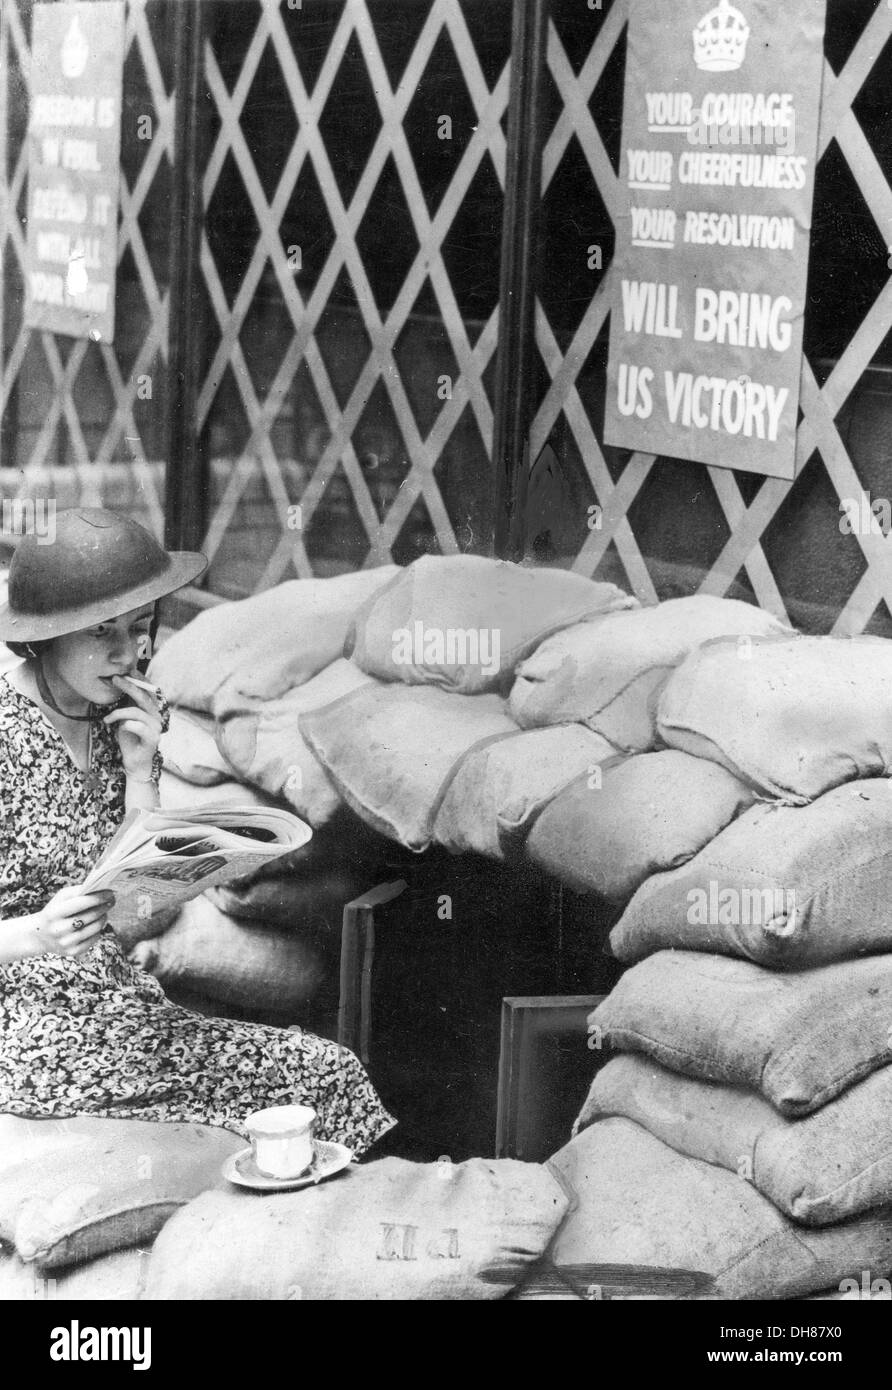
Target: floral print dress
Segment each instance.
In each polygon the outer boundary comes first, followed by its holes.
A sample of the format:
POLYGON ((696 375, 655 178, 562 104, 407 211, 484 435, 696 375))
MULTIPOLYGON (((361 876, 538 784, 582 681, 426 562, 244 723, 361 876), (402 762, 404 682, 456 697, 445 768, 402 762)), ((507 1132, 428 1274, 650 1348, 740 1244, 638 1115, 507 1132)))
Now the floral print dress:
MULTIPOLYGON (((345 1143, 359 1154, 393 1125, 354 1054, 304 1031, 204 1017, 169 1002, 158 982, 128 962, 112 929, 107 926, 89 950, 75 958, 48 953, 0 965, 0 1112, 30 1117, 94 1116, 207 1123, 245 1134, 244 1117, 253 1110, 276 1104, 304 1103, 317 1109, 317 1137, 345 1143)), ((125 781, 115 735, 98 716, 93 725, 94 785, 76 765, 63 738, 37 705, 0 675, 0 921, 38 911, 62 886, 81 883, 123 819, 125 781)))

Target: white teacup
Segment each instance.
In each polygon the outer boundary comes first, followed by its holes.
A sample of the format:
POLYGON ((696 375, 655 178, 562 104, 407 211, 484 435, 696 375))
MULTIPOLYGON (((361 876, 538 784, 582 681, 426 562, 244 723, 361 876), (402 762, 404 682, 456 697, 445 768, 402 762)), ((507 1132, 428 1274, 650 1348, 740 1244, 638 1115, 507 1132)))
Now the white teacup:
POLYGON ((310 1107, 298 1105, 273 1106, 246 1116, 245 1124, 250 1138, 255 1165, 260 1173, 269 1177, 287 1179, 299 1177, 312 1164, 314 1155, 312 1139, 316 1112, 310 1107))

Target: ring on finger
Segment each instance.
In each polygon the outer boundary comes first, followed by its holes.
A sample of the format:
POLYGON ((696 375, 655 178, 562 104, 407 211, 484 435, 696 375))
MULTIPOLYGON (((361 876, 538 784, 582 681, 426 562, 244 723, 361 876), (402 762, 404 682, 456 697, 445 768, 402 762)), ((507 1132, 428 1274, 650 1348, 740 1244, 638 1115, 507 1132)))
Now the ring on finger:
POLYGON ((71 929, 74 931, 80 931, 85 930, 86 924, 82 918, 77 917, 71 920, 71 929))

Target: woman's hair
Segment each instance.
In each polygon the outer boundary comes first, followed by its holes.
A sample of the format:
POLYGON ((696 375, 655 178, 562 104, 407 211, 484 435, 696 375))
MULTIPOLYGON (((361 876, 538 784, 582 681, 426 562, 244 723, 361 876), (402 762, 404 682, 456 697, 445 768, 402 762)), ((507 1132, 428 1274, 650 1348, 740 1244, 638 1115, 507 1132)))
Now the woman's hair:
POLYGON ((5 643, 8 649, 16 656, 20 658, 27 659, 33 655, 39 654, 39 652, 50 645, 50 640, 44 640, 25 643, 14 641, 9 641, 5 643))

